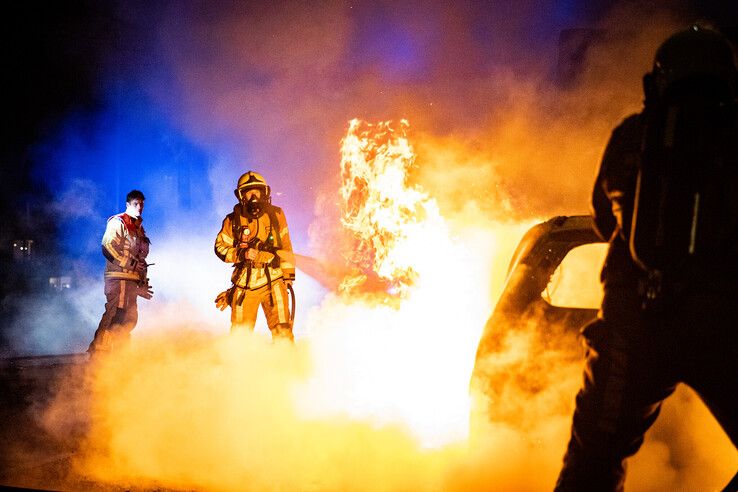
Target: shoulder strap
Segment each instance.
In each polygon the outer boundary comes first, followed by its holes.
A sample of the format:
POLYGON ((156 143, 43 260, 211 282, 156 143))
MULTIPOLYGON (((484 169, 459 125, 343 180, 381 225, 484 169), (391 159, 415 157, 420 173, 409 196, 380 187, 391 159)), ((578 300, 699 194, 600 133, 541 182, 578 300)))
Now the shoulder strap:
POLYGON ((277 220, 276 213, 279 208, 274 206, 269 206, 267 212, 270 222, 270 233, 268 241, 271 242, 275 249, 282 249, 282 243, 279 225, 279 221, 277 220))
POLYGON ((229 214, 231 222, 232 235, 234 243, 240 240, 241 230, 240 217, 234 212, 229 214))

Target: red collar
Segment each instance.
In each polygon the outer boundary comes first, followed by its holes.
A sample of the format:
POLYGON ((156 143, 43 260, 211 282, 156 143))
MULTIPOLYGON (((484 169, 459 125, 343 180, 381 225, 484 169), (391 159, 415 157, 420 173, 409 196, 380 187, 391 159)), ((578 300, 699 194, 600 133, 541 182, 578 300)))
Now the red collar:
POLYGON ((138 219, 134 218, 124 212, 117 215, 123 222, 125 226, 129 233, 134 235, 138 233, 138 232, 141 227, 142 222, 142 218, 140 216, 138 219))

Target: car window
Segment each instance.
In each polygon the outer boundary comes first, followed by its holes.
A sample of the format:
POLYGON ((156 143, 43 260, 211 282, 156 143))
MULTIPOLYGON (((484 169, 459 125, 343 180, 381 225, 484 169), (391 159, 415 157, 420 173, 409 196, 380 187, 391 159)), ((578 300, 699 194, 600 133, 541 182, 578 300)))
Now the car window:
POLYGON ((595 243, 579 246, 569 251, 552 276, 550 281, 542 295, 544 299, 552 305, 562 307, 589 308, 595 309, 599 308, 603 295, 602 287, 599 281, 599 274, 606 255, 608 245, 604 243, 595 243))

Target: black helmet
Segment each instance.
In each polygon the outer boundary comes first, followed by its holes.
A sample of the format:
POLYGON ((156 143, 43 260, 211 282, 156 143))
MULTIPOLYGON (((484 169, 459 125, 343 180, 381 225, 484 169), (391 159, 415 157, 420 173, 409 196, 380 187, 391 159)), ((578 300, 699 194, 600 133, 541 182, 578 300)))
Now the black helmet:
POLYGON ((697 87, 709 87, 709 90, 717 92, 716 96, 723 98, 734 98, 736 79, 736 69, 733 50, 730 44, 724 36, 715 30, 697 25, 693 25, 688 29, 677 33, 668 38, 657 50, 654 61, 653 71, 646 76, 645 84, 647 96, 663 97, 669 93, 693 90, 697 87))

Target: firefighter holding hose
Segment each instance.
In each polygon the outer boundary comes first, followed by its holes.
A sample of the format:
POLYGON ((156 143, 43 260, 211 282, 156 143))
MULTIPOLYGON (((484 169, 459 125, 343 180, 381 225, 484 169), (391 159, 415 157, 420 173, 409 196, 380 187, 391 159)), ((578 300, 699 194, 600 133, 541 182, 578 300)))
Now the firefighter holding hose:
POLYGON ((293 340, 294 293, 291 286, 295 278, 294 257, 285 215, 282 209, 271 203, 271 190, 263 176, 253 171, 249 171, 240 177, 234 192, 238 200, 232 212, 226 216, 215 241, 215 253, 222 261, 233 264, 232 287, 216 296, 215 303, 220 310, 231 307, 231 330, 253 330, 259 306, 263 309, 273 339, 293 340), (290 296, 292 300, 292 309, 290 309, 290 296))

